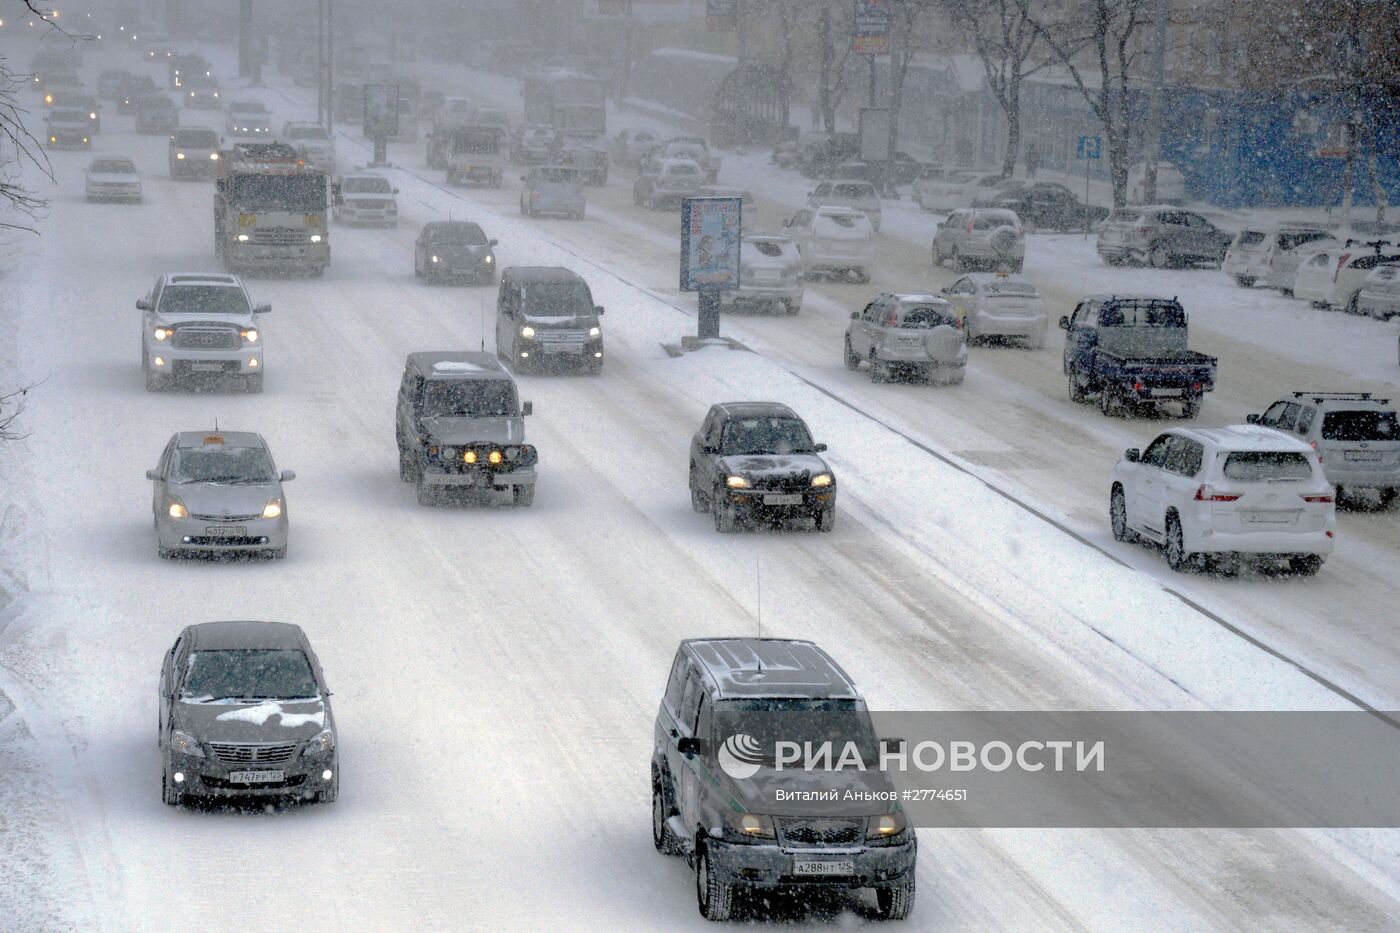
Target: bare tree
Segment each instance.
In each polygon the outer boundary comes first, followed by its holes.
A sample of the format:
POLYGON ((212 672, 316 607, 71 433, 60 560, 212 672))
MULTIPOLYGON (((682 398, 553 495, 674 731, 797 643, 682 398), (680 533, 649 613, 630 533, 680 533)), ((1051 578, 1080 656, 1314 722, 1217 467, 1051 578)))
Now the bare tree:
POLYGON ((1148 19, 1145 15, 1148 0, 1080 0, 1071 20, 1052 24, 1030 8, 1034 0, 1013 0, 1060 66, 1064 67, 1103 128, 1107 151, 1114 207, 1126 205, 1129 146, 1134 123, 1128 92, 1133 71, 1135 35, 1148 19), (1081 50, 1088 53, 1098 74, 1098 82, 1086 81, 1079 63, 1081 50))
MULTIPOLYGON (((1023 81, 1053 61, 1049 56, 1036 56, 1043 46, 1041 35, 1025 4, 1014 0, 986 0, 977 6, 957 0, 943 0, 943 6, 952 22, 983 64, 988 86, 1005 116, 1007 123, 1007 141, 1002 170, 1002 175, 1009 178, 1013 174, 1021 143, 1021 94, 1023 81)), ((1072 40, 1067 37, 1064 47, 1069 51, 1075 50, 1072 40)))
MULTIPOLYGON (((25 165, 30 164, 41 172, 52 182, 54 178, 52 168, 42 147, 26 126, 25 119, 29 112, 18 102, 18 90, 28 83, 21 80, 5 60, 0 57, 0 203, 7 205, 16 214, 33 219, 46 202, 23 184, 21 178, 25 165)), ((39 8, 32 0, 21 0, 29 13, 45 20, 52 29, 63 32, 52 20, 51 11, 39 8)), ((30 224, 12 222, 6 218, 0 218, 0 228, 34 230, 30 224)))
POLYGON ((854 15, 853 8, 849 3, 818 0, 817 29, 819 64, 818 104, 824 130, 828 133, 836 132, 836 111, 846 91, 848 73, 847 64, 852 51, 852 45, 849 25, 854 15), (842 15, 842 22, 833 23, 833 11, 842 15))
POLYGON ((29 436, 14 429, 15 422, 24 410, 27 393, 36 386, 32 384, 0 395, 0 441, 17 440, 29 436))
POLYGON ((908 71, 914 55, 912 39, 919 18, 934 6, 933 0, 896 0, 892 5, 889 87, 889 103, 890 111, 888 148, 891 158, 898 147, 899 119, 904 97, 904 89, 908 71))

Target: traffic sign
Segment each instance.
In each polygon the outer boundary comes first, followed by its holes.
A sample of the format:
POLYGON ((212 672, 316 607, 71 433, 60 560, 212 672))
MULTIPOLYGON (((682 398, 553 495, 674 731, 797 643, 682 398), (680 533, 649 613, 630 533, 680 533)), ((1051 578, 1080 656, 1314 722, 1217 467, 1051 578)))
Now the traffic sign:
POLYGON ((1076 159, 1097 160, 1101 158, 1102 148, 1102 136, 1079 136, 1076 154, 1076 159))

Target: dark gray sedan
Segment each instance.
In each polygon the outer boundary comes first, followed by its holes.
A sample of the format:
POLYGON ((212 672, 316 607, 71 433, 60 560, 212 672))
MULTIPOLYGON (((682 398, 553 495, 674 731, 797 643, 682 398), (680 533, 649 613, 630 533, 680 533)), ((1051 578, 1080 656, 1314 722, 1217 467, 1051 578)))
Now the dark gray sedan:
POLYGON ((318 660, 301 628, 293 624, 253 621, 221 621, 186 626, 165 657, 160 676, 158 742, 162 758, 162 801, 176 806, 191 798, 293 797, 331 803, 338 795, 337 735, 325 680, 318 660))
POLYGON ((497 244, 497 239, 488 238, 478 224, 464 221, 436 221, 425 224, 415 243, 414 271, 415 276, 429 283, 451 279, 470 279, 478 283, 490 284, 496 280, 496 260, 493 249, 497 244))
POLYGON ((166 558, 193 553, 238 553, 280 558, 286 557, 288 534, 288 512, 282 484, 295 478, 294 471, 277 471, 265 439, 252 432, 179 432, 169 440, 156 469, 145 472, 153 484, 153 510, 159 557, 166 558))

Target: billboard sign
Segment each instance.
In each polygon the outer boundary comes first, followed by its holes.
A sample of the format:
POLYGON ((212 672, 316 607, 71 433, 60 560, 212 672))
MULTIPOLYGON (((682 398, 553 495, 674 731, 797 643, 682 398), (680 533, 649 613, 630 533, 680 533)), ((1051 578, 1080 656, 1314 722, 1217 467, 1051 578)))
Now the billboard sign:
POLYGON ((397 85, 364 85, 363 131, 365 136, 371 139, 386 139, 397 136, 399 131, 399 89, 397 85))
POLYGON ((852 50, 854 54, 875 56, 889 54, 889 41, 892 16, 892 0, 856 0, 854 8, 852 50))
POLYGON ((681 230, 680 289, 684 291, 716 291, 736 289, 740 283, 740 253, 742 222, 742 200, 737 197, 685 198, 682 203, 681 230))

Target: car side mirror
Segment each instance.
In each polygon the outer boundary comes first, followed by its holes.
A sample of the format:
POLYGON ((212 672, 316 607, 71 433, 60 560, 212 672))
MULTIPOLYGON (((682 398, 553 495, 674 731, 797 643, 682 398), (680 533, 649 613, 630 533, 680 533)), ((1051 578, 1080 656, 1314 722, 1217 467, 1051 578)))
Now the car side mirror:
POLYGON ((280 475, 280 480, 283 482, 288 482, 296 479, 297 473, 292 470, 283 470, 280 475))
POLYGON ((703 752, 703 741, 699 738, 688 736, 678 738, 677 747, 679 753, 687 757, 692 757, 703 752))
POLYGON ((155 481, 160 481, 161 477, 158 471, 154 469, 145 470, 145 476, 148 480, 155 481))
POLYGON ((818 443, 814 445, 814 450, 819 453, 827 451, 828 445, 824 443, 818 443))
POLYGON ((598 305, 594 307, 594 315, 600 316, 604 314, 605 310, 604 306, 598 305))
POLYGON ((1062 316, 1059 320, 1059 325, 1060 329, 1068 331, 1070 329, 1070 325, 1068 316, 1062 316))
POLYGON ((520 180, 523 182, 527 181, 527 176, 520 176, 520 180))
POLYGON ((255 306, 253 310, 255 314, 263 314, 272 312, 272 307, 270 303, 265 303, 255 306))
POLYGON ((497 246, 499 241, 496 239, 488 239, 488 246, 493 247, 497 246))
POLYGON ((391 189, 391 193, 395 194, 399 194, 399 189, 395 187, 391 189))
POLYGON ((136 300, 135 305, 138 310, 148 311, 152 310, 149 302, 146 298, 136 300))
POLYGON ((1136 463, 1140 461, 1141 455, 1139 448, 1130 448, 1124 451, 1124 458, 1127 462, 1136 463))
POLYGON ((533 413, 533 405, 531 401, 525 401, 522 406, 522 416, 531 416, 533 413))
POLYGON ((1258 424, 1261 420, 1261 415, 1254 413, 1246 415, 1246 422, 1249 424, 1258 424))

